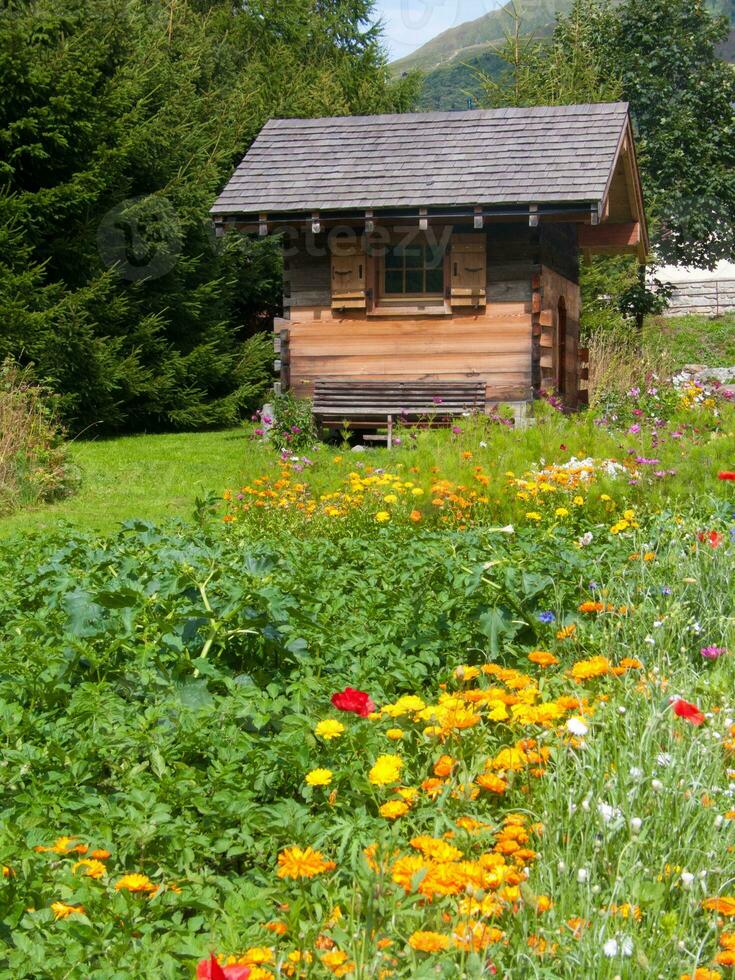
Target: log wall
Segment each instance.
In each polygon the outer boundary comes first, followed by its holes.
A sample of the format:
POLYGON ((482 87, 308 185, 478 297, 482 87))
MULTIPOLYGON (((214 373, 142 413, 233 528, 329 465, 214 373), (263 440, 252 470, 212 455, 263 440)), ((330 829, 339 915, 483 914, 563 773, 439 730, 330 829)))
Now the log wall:
POLYGON ((581 308, 580 288, 578 284, 544 265, 541 272, 540 281, 541 371, 541 383, 544 388, 556 388, 559 351, 560 320, 559 311, 559 300, 563 298, 565 307, 566 333, 563 345, 564 349, 563 368, 565 383, 564 400, 571 407, 576 408, 578 403, 579 374, 578 369, 579 327, 581 308))
POLYGON ((539 235, 524 224, 492 225, 487 228, 487 304, 482 310, 440 315, 387 318, 367 315, 361 311, 346 313, 331 310, 329 255, 325 235, 303 239, 288 248, 284 280, 284 306, 288 315, 290 385, 297 397, 310 397, 315 379, 484 380, 489 404, 500 401, 526 401, 532 399, 532 277, 539 272, 539 235))

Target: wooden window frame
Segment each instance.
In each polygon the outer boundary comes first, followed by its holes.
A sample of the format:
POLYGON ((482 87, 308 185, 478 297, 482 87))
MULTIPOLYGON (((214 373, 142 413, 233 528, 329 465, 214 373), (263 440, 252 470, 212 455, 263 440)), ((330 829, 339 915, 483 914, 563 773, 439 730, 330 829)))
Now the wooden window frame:
MULTIPOLYGON (((374 256, 368 248, 367 265, 366 269, 372 299, 367 312, 372 317, 433 316, 447 316, 453 314, 448 297, 451 275, 450 258, 451 238, 445 249, 442 262, 443 286, 441 293, 421 294, 388 294, 384 293, 385 269, 385 257, 383 253, 374 256)), ((391 235, 389 245, 400 244, 400 234, 391 235)), ((422 244, 426 244, 425 235, 418 238, 422 244)))

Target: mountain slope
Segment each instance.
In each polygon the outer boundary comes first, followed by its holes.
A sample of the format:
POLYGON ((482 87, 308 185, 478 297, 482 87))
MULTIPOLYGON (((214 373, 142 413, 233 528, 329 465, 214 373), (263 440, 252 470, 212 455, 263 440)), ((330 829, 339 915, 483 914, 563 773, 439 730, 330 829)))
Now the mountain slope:
MULTIPOLYGON (((419 68, 425 75, 418 107, 425 110, 440 109, 462 109, 468 107, 468 98, 476 106, 479 101, 482 88, 477 76, 481 73, 496 77, 503 71, 504 63, 497 53, 508 35, 514 32, 513 1, 509 0, 506 4, 476 19, 446 30, 410 54, 392 63, 391 68, 396 75, 419 68)), ((553 3, 516 5, 515 9, 519 12, 522 34, 539 37, 548 36, 553 30, 556 15, 565 13, 571 8, 571 0, 557 0, 553 3)), ((728 61, 735 61, 735 28, 719 52, 728 61)), ((730 18, 735 24, 735 8, 730 18)))

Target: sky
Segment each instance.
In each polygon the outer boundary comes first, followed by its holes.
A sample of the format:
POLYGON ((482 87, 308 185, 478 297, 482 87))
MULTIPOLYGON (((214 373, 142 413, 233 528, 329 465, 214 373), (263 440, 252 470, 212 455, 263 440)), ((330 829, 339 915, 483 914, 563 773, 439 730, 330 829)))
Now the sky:
POLYGON ((481 16, 500 5, 499 0, 376 0, 375 13, 385 24, 384 42, 392 61, 408 54, 446 29, 481 16))

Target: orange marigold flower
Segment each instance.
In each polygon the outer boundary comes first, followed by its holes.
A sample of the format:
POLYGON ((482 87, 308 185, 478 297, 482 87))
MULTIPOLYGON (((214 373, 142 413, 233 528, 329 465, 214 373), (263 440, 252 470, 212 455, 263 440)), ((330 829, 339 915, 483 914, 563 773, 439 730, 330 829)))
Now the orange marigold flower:
POLYGON ((598 613, 604 611, 605 605, 600 602, 592 601, 588 601, 582 602, 578 607, 578 611, 582 613, 598 613))
POLYGON ((719 965, 727 967, 731 967, 735 966, 735 950, 722 950, 715 955, 715 962, 719 965))
POLYGON ((583 930, 587 927, 589 923, 581 917, 574 917, 567 920, 566 925, 571 931, 574 939, 579 939, 583 930))
POLYGON ((722 949, 729 950, 735 950, 735 933, 731 933, 723 932, 719 939, 719 944, 722 949))
POLYGON ((264 924, 264 928, 272 932, 277 935, 285 935, 287 931, 287 924, 281 921, 272 921, 264 924))
POLYGON ((72 905, 59 901, 51 903, 51 908, 54 914, 55 921, 66 918, 76 914, 86 914, 82 905, 72 905))
POLYGON ((735 897, 722 896, 705 899, 702 903, 702 907, 709 911, 714 911, 726 917, 731 917, 735 916, 735 897))
POLYGON ((507 788, 507 783, 499 777, 491 773, 486 773, 476 777, 476 783, 484 790, 501 795, 504 794, 507 788))
POLYGON ((704 967, 700 967, 695 970, 694 974, 682 974, 680 980, 721 980, 722 976, 719 971, 704 967))
POLYGON ((112 853, 105 849, 97 849, 91 852, 91 858, 96 859, 94 860, 104 861, 110 858, 111 854, 112 853))
POLYGON ((433 953, 440 952, 447 949, 449 945, 449 937, 439 933, 431 931, 416 931, 409 937, 408 944, 415 950, 428 953, 433 953))
POLYGON ((116 891, 126 890, 132 893, 150 893, 156 891, 158 886, 155 884, 145 875, 137 873, 134 873, 122 876, 118 881, 115 886, 116 891))
POLYGON ((400 858, 394 863, 392 870, 392 880, 407 892, 412 891, 414 878, 421 872, 425 871, 427 867, 425 860, 421 857, 417 855, 408 855, 408 856, 400 858))
POLYGON ((544 668, 558 664, 559 660, 551 652, 547 651, 537 650, 528 654, 528 660, 544 668))
POLYGON ((575 634, 576 630, 576 624, 572 624, 563 627, 557 631, 556 636, 557 640, 564 640, 569 638, 575 634))
POLYGON ((421 789, 430 797, 434 798, 440 795, 445 785, 444 780, 437 778, 428 778, 421 783, 421 789))
POLYGON ((456 826, 470 834, 480 833, 481 831, 489 829, 491 825, 467 816, 461 816, 456 821, 456 826))
POLYGON ((413 838, 410 843, 413 848, 420 851, 426 858, 440 862, 451 862, 460 860, 463 856, 462 852, 457 848, 443 840, 431 837, 426 835, 413 838))
POLYGON ((435 762, 433 769, 435 776, 440 777, 448 777, 457 763, 455 759, 448 755, 443 755, 435 762))
POLYGON ((278 855, 278 876, 282 878, 310 878, 316 875, 335 868, 334 862, 326 861, 321 853, 309 847, 302 849, 294 846, 286 849, 278 855))

